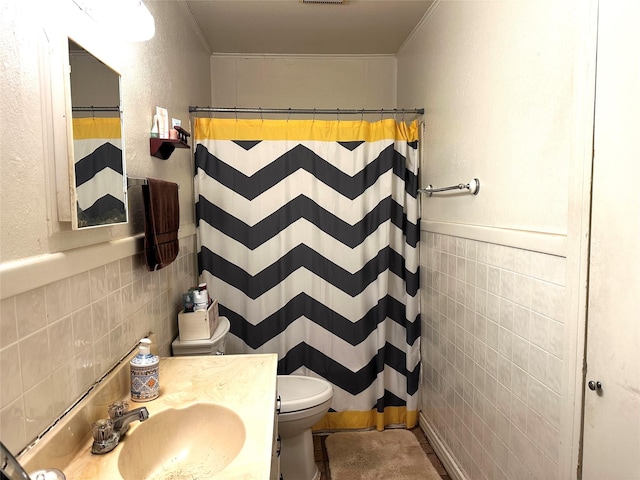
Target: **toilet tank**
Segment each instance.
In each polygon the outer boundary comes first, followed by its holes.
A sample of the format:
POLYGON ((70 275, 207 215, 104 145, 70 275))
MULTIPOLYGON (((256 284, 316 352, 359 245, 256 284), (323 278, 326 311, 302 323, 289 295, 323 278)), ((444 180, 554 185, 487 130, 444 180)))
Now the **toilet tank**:
POLYGON ((230 328, 230 321, 225 317, 219 317, 218 324, 210 339, 181 341, 179 335, 172 343, 172 351, 174 356, 216 355, 224 354, 225 350, 226 338, 230 328))

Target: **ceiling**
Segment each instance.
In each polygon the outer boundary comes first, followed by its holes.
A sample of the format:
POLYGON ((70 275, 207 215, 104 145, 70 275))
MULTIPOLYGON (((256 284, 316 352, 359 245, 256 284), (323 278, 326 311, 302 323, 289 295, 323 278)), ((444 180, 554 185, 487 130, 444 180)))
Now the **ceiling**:
POLYGON ((404 42, 420 21, 433 2, 425 0, 344 0, 344 4, 304 4, 299 0, 186 0, 187 5, 204 36, 214 53, 277 54, 317 54, 340 55, 379 54, 396 54, 404 42))

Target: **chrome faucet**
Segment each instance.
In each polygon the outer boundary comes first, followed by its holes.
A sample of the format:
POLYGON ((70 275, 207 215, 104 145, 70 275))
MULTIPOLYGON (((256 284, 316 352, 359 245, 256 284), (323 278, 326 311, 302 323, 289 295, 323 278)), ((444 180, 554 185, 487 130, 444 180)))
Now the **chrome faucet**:
POLYGON ((129 425, 132 421, 144 421, 149 418, 148 410, 144 407, 137 408, 129 411, 127 402, 123 401, 110 405, 109 410, 109 415, 114 423, 114 429, 118 434, 121 437, 128 431, 129 425))
POLYGON ((94 441, 92 447, 92 453, 97 454, 102 454, 107 453, 114 449, 118 444, 123 435, 128 431, 130 423, 134 421, 144 421, 150 417, 146 407, 137 408, 129 411, 127 402, 123 401, 114 403, 108 407, 109 418, 96 421, 92 426, 94 441))
POLYGON ((29 476, 17 460, 7 448, 0 441, 0 471, 3 479, 6 478, 10 480, 30 480, 29 476))

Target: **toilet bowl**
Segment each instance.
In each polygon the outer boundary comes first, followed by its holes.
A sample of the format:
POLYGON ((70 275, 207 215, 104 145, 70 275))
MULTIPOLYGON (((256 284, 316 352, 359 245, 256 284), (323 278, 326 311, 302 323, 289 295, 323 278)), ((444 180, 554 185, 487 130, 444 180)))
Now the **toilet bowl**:
POLYGON ((219 317, 218 323, 210 339, 180 341, 178 336, 172 343, 172 351, 174 356, 212 355, 219 355, 225 353, 226 338, 230 328, 230 321, 225 317, 219 317))
POLYGON ((280 462, 281 472, 284 480, 317 480, 321 477, 315 462, 311 427, 323 418, 329 409, 333 395, 333 388, 329 383, 322 379, 297 375, 278 375, 277 379, 279 402, 278 431, 281 439, 281 451, 280 462))

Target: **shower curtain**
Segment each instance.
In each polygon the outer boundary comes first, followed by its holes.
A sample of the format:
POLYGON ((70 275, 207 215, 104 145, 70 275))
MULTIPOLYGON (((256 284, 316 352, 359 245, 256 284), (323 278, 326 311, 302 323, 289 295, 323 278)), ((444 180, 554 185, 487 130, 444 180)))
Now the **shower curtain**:
POLYGON ((200 279, 219 302, 219 312, 232 323, 226 351, 233 353, 278 353, 278 374, 300 374, 324 378, 333 385, 334 394, 330 411, 314 430, 377 428, 393 425, 415 426, 417 420, 420 342, 419 281, 419 219, 417 195, 418 150, 418 123, 398 123, 392 119, 377 121, 259 120, 196 118, 194 126, 195 152, 195 191, 200 279))
POLYGON ((104 117, 89 117, 85 118, 73 118, 74 155, 78 218, 79 225, 84 227, 126 221, 124 190, 121 124, 119 117, 110 118, 104 117))

